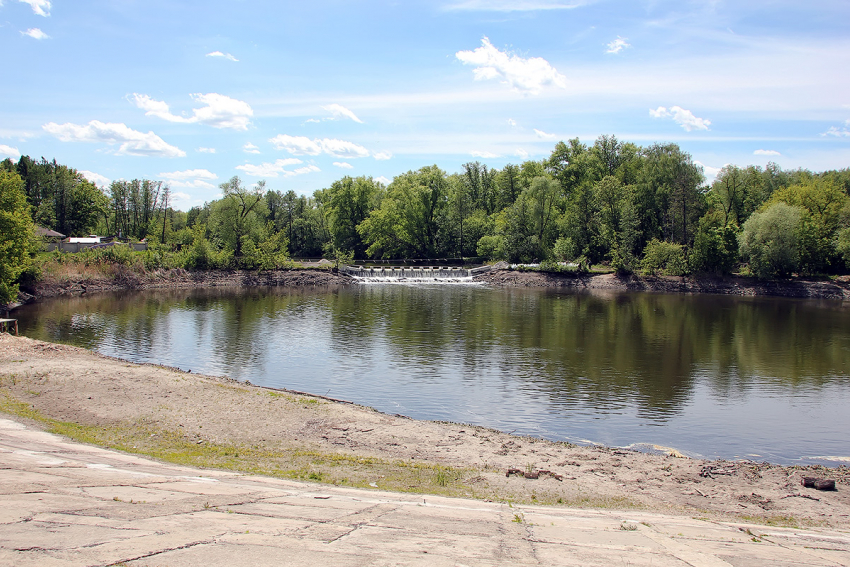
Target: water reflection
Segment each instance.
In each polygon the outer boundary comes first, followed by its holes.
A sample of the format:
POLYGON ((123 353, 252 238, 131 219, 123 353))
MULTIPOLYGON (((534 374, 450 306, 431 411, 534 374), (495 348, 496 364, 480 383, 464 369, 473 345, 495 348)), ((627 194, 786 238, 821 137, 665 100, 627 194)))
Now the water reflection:
POLYGON ((332 395, 419 418, 463 421, 559 439, 590 439, 608 444, 654 442, 709 456, 730 457, 755 454, 785 463, 812 454, 850 455, 850 448, 840 433, 850 429, 850 419, 843 410, 850 398, 850 312, 842 304, 779 299, 637 294, 598 295, 532 290, 498 290, 472 286, 415 286, 377 285, 325 290, 253 289, 175 290, 57 300, 27 307, 19 313, 23 333, 38 339, 70 343, 134 360, 157 362, 269 385, 332 395))

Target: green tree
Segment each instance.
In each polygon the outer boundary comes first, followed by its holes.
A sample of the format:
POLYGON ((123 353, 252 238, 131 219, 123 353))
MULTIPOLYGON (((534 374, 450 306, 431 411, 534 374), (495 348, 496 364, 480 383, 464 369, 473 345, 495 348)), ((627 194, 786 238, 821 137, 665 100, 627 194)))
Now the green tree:
POLYGON ((238 177, 234 176, 227 182, 220 185, 224 197, 214 204, 210 219, 213 232, 226 248, 232 251, 238 263, 243 255, 243 248, 249 238, 255 243, 259 232, 263 226, 261 219, 265 216, 263 195, 265 183, 261 182, 253 189, 245 188, 238 177))
POLYGON ((373 257, 435 258, 439 252, 444 253, 450 239, 442 230, 446 223, 445 214, 450 181, 445 173, 435 165, 426 167, 397 176, 389 186, 380 206, 357 229, 368 246, 367 254, 373 257))
POLYGON ((355 178, 347 176, 335 182, 321 195, 323 208, 327 221, 327 225, 331 238, 333 249, 340 251, 352 251, 356 258, 365 258, 367 245, 357 228, 381 202, 384 190, 383 186, 369 177, 362 176, 355 178))
POLYGON ((762 211, 754 213, 744 224, 742 232, 739 237, 739 245, 741 256, 748 261, 752 272, 759 277, 786 276, 797 270, 800 264, 800 236, 799 232, 803 211, 800 207, 789 205, 783 202, 775 202, 762 211))
POLYGON ((0 304, 6 304, 16 298, 18 291, 17 277, 25 270, 29 262, 28 251, 28 244, 33 232, 33 228, 29 206, 21 177, 16 173, 0 170, 0 233, 2 237, 0 241, 0 304))

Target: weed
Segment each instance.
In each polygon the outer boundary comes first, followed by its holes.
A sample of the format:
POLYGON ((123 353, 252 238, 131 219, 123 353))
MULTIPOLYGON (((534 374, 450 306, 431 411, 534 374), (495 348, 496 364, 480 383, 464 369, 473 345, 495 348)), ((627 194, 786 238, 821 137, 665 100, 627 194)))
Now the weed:
POLYGON ((636 531, 638 528, 636 524, 624 521, 620 524, 619 529, 623 531, 636 531))

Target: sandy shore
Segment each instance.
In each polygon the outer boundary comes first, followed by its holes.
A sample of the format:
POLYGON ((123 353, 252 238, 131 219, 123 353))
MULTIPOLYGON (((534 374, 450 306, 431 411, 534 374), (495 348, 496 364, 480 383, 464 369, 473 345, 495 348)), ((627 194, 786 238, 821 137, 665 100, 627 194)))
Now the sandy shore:
POLYGON ((1 334, 0 339, 0 410, 16 419, 80 440, 189 465, 226 469, 350 486, 561 506, 654 510, 674 514, 778 525, 820 525, 850 530, 850 468, 786 467, 754 462, 707 461, 597 447, 582 447, 510 435, 475 426, 413 420, 338 401, 252 386, 223 378, 202 376, 155 365, 140 365, 106 357, 82 349, 1 334), (820 491, 800 485, 803 476, 834 479, 837 491, 820 491), (519 474, 506 475, 509 469, 518 469, 519 474))

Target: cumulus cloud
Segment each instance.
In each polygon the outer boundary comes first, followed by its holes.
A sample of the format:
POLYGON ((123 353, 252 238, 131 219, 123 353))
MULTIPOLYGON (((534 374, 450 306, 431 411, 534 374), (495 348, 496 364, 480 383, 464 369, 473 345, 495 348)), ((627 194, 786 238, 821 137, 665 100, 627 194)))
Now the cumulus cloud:
POLYGON ((345 169, 353 169, 352 165, 346 162, 333 162, 333 165, 340 168, 345 169))
POLYGON ((518 157, 523 160, 527 160, 529 156, 529 154, 526 150, 519 148, 514 153, 515 156, 518 157))
POLYGON ((229 53, 224 53, 220 51, 215 51, 207 54, 206 53, 206 57, 212 57, 223 58, 234 62, 238 62, 239 60, 229 53))
POLYGON ((753 152, 753 155, 766 156, 779 156, 782 154, 779 152, 774 150, 770 150, 758 149, 753 152))
POLYGON ((363 121, 356 116, 352 111, 345 107, 341 105, 337 104, 332 104, 321 107, 332 114, 332 119, 347 118, 352 120, 358 123, 363 123, 363 121))
POLYGON ((575 0, 572 2, 566 2, 555 0, 465 0, 447 5, 444 9, 452 11, 490 11, 503 12, 526 11, 555 10, 573 9, 588 4, 590 0, 575 0))
POLYGON ((38 28, 31 28, 27 30, 19 32, 23 35, 28 36, 34 39, 39 40, 47 39, 51 37, 38 28))
POLYGON ((393 155, 391 152, 387 151, 380 151, 382 152, 378 152, 373 155, 374 159, 381 161, 392 159, 393 155))
POLYGON ((248 142, 243 145, 243 152, 253 154, 259 154, 261 153, 258 147, 258 146, 255 145, 249 142, 248 142))
POLYGON ((53 122, 43 125, 44 130, 65 142, 98 142, 119 146, 116 155, 150 156, 157 157, 183 157, 187 154, 178 148, 167 143, 151 131, 145 133, 134 130, 122 123, 104 123, 93 119, 86 125, 79 125, 70 123, 58 124, 53 122))
POLYGON ((378 177, 373 178, 373 180, 378 182, 384 185, 389 185, 392 181, 384 176, 380 176, 378 177))
POLYGON ((725 164, 720 167, 714 167, 706 165, 700 162, 695 160, 694 163, 702 168, 706 178, 706 182, 710 184, 714 181, 723 168, 730 164, 725 164))
POLYGON ((538 129, 533 129, 534 132, 538 138, 545 139, 553 139, 557 136, 556 135, 542 131, 538 129))
POLYGON ((200 153, 206 153, 213 154, 217 153, 215 148, 205 147, 200 147, 195 150, 200 153))
POLYGON ((0 144, 0 156, 20 157, 21 154, 17 148, 2 144, 0 144))
POLYGON ((41 16, 46 17, 50 16, 50 10, 52 6, 50 0, 19 0, 19 2, 29 4, 33 10, 34 13, 41 16))
POLYGON ((515 127, 517 126, 517 122, 513 119, 509 118, 507 121, 510 126, 515 127))
POLYGON ((236 166, 236 169, 243 171, 246 175, 254 177, 268 177, 275 178, 281 176, 286 177, 290 177, 314 171, 321 171, 313 165, 292 170, 285 169, 289 166, 303 164, 302 160, 295 158, 287 158, 285 159, 279 159, 272 163, 266 162, 258 165, 252 164, 247 164, 236 166))
POLYGON ((695 130, 709 130, 710 120, 696 117, 691 111, 682 108, 678 106, 674 106, 669 109, 661 106, 654 110, 650 109, 649 114, 654 118, 670 118, 688 132, 695 130))
POLYGON ((500 156, 491 152, 483 151, 474 151, 470 152, 472 156, 477 158, 490 159, 497 158, 500 156))
POLYGON ((367 149, 352 142, 342 140, 325 138, 321 139, 311 139, 301 136, 279 135, 269 140, 278 150, 284 150, 294 155, 317 155, 324 153, 336 157, 349 159, 367 157, 371 154, 367 149))
POLYGON ((111 181, 110 179, 102 175, 89 171, 85 170, 81 170, 77 172, 82 175, 86 179, 101 188, 110 185, 111 181))
POLYGON ((201 123, 220 129, 227 128, 239 130, 246 130, 250 124, 250 119, 253 115, 253 111, 248 103, 218 93, 196 94, 191 95, 194 101, 206 105, 192 110, 193 114, 191 117, 174 115, 171 111, 168 104, 162 101, 158 101, 147 95, 134 93, 132 101, 137 107, 145 111, 146 116, 154 116, 171 122, 186 123, 201 123))
POLYGON ((472 51, 459 51, 455 54, 456 58, 464 64, 476 66, 473 71, 475 80, 501 79, 503 83, 510 85, 514 90, 525 93, 538 94, 545 87, 550 85, 561 88, 566 88, 566 78, 561 74, 544 59, 539 57, 525 58, 505 52, 499 50, 491 44, 488 38, 484 36, 481 46, 472 51))
POLYGON ((626 38, 619 37, 607 44, 608 50, 607 48, 606 53, 611 54, 618 54, 624 49, 631 47, 626 38))

